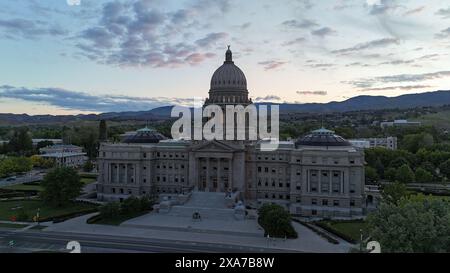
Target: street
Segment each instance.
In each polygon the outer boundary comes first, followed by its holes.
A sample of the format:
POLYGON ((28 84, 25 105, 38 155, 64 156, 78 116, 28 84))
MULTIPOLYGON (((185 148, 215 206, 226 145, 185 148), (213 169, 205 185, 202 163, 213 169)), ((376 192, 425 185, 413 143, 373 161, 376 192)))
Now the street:
POLYGON ((174 240, 169 240, 131 237, 124 236, 96 235, 62 232, 48 232, 35 230, 31 230, 19 232, 13 232, 9 230, 0 229, 0 253, 17 252, 71 252, 65 248, 68 242, 73 241, 79 242, 81 246, 81 252, 92 253, 120 252, 131 253, 135 252, 156 253, 226 253, 230 252, 237 253, 263 253, 288 252, 285 250, 279 250, 263 248, 220 244, 189 242, 174 240))
POLYGON ((0 187, 8 186, 26 183, 40 181, 42 180, 44 175, 42 171, 38 171, 34 170, 23 175, 19 175, 15 176, 15 179, 8 181, 11 177, 0 179, 0 187))

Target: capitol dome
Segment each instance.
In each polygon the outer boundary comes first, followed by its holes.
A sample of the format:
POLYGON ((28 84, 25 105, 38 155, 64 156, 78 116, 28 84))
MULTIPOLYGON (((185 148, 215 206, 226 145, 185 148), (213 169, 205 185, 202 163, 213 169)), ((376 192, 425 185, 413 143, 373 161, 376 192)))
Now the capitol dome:
POLYGON ((329 130, 323 128, 313 131, 309 134, 301 138, 296 141, 296 146, 352 146, 347 140, 340 136, 335 134, 334 131, 329 130))
POLYGON ((166 137, 155 130, 147 127, 146 127, 136 131, 135 133, 127 136, 126 137, 123 141, 123 143, 157 143, 161 140, 163 140, 167 139, 166 137))
POLYGON ((247 91, 247 83, 246 78, 244 74, 240 68, 233 63, 232 58, 232 53, 229 47, 226 53, 226 58, 224 64, 217 69, 214 73, 211 80, 211 91, 218 91, 223 90, 227 91, 232 90, 240 90, 247 91))
POLYGON ((246 105, 252 102, 248 98, 247 81, 244 73, 239 67, 235 65, 232 59, 232 53, 229 46, 227 51, 226 51, 224 63, 215 71, 211 79, 209 95, 209 99, 207 99, 207 103, 215 103, 220 104, 227 103, 242 104, 246 105))

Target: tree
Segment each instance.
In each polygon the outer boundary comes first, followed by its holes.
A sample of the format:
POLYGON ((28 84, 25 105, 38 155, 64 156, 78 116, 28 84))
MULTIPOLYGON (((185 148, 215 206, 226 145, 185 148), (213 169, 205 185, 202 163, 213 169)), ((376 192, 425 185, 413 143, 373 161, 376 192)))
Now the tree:
POLYGON ((120 213, 120 204, 117 202, 109 202, 99 208, 100 216, 104 219, 112 219, 118 217, 120 213))
POLYGON ((54 145, 55 144, 51 141, 47 140, 43 141, 41 141, 37 143, 36 149, 39 151, 39 149, 50 146, 54 145))
POLYGON ((33 167, 43 168, 46 169, 54 167, 54 161, 50 160, 52 159, 47 159, 42 157, 38 155, 34 155, 30 157, 33 167))
POLYGON ((373 168, 369 166, 366 166, 365 169, 365 174, 366 182, 372 183, 376 183, 379 179, 378 173, 377 173, 376 169, 373 168))
POLYGON ((24 157, 8 157, 0 162, 0 176, 8 176, 14 173, 20 173, 27 172, 31 170, 32 170, 32 163, 31 159, 24 157))
POLYGON ((67 167, 58 167, 46 174, 41 184, 44 189, 42 193, 42 196, 45 202, 46 202, 53 206, 59 207, 67 205, 70 201, 80 195, 83 185, 78 174, 73 168, 67 167))
POLYGON ((399 183, 400 182, 396 182, 385 185, 381 193, 383 201, 389 204, 398 204, 402 198, 404 198, 408 196, 408 192, 405 184, 399 183))
POLYGON ((420 167, 416 169, 415 176, 416 181, 422 183, 429 183, 433 182, 433 176, 431 173, 420 167))
POLYGON ((447 177, 447 179, 450 179, 450 159, 447 160, 439 165, 440 173, 447 177))
POLYGON ((382 203, 379 209, 367 217, 369 232, 372 238, 381 244, 383 252, 433 253, 450 251, 450 203, 440 199, 418 195, 403 199, 399 204, 387 203, 382 203))
POLYGON ((102 142, 107 141, 108 137, 107 132, 107 127, 106 122, 105 120, 101 120, 99 126, 99 141, 102 142))
POLYGON ((396 180, 396 178, 397 170, 394 168, 390 168, 386 170, 385 174, 385 178, 391 181, 392 182, 396 180))
POLYGON ((277 237, 284 238, 284 237, 291 238, 297 238, 297 233, 291 224, 291 217, 289 213, 282 207, 278 205, 274 204, 264 204, 259 210, 259 216, 258 220, 260 224, 264 229, 266 234, 268 234, 273 237, 277 237))
POLYGON ((409 166, 409 165, 404 164, 406 165, 402 165, 398 170, 396 176, 396 180, 402 183, 413 183, 415 180, 415 175, 414 173, 409 166))
POLYGON ((9 150, 19 155, 24 155, 32 151, 33 147, 32 144, 32 140, 27 129, 26 128, 22 128, 14 131, 13 135, 9 142, 9 150))
POLYGON ((139 198, 132 196, 123 201, 123 203, 121 203, 121 213, 127 215, 134 214, 141 211, 142 206, 139 198))
POLYGON ((83 171, 87 172, 91 172, 94 168, 94 166, 91 160, 87 160, 83 166, 83 171))
POLYGON ((409 162, 403 157, 399 157, 395 159, 390 162, 389 167, 392 168, 398 168, 404 165, 409 165, 409 162))

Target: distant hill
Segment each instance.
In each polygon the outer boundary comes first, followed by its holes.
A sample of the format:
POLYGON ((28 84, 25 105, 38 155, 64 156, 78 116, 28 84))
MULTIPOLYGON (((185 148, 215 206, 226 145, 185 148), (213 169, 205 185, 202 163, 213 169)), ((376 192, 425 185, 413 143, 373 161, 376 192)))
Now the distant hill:
MULTIPOLYGON (((373 96, 357 96, 341 102, 317 103, 293 104, 280 104, 280 113, 293 112, 340 112, 366 110, 395 109, 400 109, 420 107, 450 105, 450 91, 435 91, 426 93, 402 95, 397 97, 373 96)), ((110 112, 97 115, 93 114, 85 115, 66 115, 62 116, 44 115, 38 115, 32 116, 25 114, 0 114, 0 125, 32 124, 63 123, 74 121, 88 121, 105 119, 110 120, 161 120, 169 118, 173 106, 163 106, 148 111, 110 112)), ((257 103, 260 105, 265 103, 257 103)))
POLYGON ((311 112, 340 112, 364 110, 395 109, 394 108, 402 109, 409 108, 431 106, 438 106, 450 104, 450 91, 436 91, 417 94, 409 94, 396 97, 374 96, 357 96, 341 102, 317 103, 295 104, 280 104, 280 111, 311 112))

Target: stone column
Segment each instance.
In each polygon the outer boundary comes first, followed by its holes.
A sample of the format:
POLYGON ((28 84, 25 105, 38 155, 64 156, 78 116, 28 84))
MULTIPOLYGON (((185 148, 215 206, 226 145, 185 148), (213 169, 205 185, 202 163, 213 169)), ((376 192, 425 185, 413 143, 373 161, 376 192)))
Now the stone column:
POLYGON ((125 184, 128 184, 128 163, 126 163, 125 166, 125 184))
POLYGON ((134 172, 133 177, 133 183, 136 184, 137 184, 138 178, 140 178, 140 168, 142 167, 141 164, 137 163, 139 164, 133 164, 133 168, 134 172))
POLYGON ((231 189, 233 189, 233 173, 232 158, 230 158, 229 161, 229 179, 228 181, 230 190, 231 189))
POLYGON ((210 180, 209 182, 210 178, 210 158, 206 158, 207 162, 206 175, 206 186, 205 191, 208 191, 209 193, 210 180))
POLYGON ((221 164, 220 164, 221 162, 221 158, 217 158, 217 183, 219 191, 223 191, 223 186, 221 182, 221 164))
POLYGON ((321 193, 322 191, 321 185, 322 179, 322 170, 319 169, 318 172, 318 193, 321 193))
POLYGON ((120 183, 120 164, 116 163, 117 169, 116 178, 117 176, 117 181, 115 182, 120 183))
POLYGON ((330 171, 329 186, 329 194, 332 194, 332 183, 334 175, 334 172, 332 171, 330 171))
POLYGON ((345 176, 343 171, 342 174, 342 178, 340 184, 340 194, 343 194, 344 192, 344 186, 345 176))

